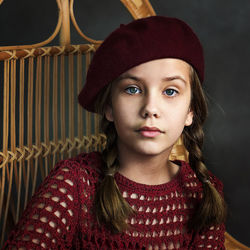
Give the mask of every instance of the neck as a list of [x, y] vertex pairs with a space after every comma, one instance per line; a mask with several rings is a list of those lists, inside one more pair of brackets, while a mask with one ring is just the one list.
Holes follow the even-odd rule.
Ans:
[[135, 152], [127, 152], [123, 149], [124, 150], [119, 150], [119, 160], [120, 166], [119, 171], [122, 175], [131, 180], [140, 183], [150, 185], [157, 185], [165, 183], [170, 181], [175, 175], [179, 171], [179, 166], [175, 164], [169, 160], [170, 150], [169, 152], [165, 152], [161, 154], [155, 155], [148, 155], [142, 154]]

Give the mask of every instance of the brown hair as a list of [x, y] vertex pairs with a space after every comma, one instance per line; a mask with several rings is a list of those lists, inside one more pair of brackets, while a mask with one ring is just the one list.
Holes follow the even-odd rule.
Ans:
[[133, 213], [133, 210], [123, 197], [118, 187], [114, 178], [114, 174], [118, 171], [119, 165], [118, 158], [118, 154], [116, 144], [117, 135], [115, 127], [113, 122], [109, 122], [106, 118], [104, 113], [106, 105], [111, 105], [111, 92], [112, 84], [109, 84], [98, 96], [95, 106], [96, 112], [102, 115], [101, 126], [102, 130], [107, 138], [106, 147], [102, 154], [104, 162], [103, 171], [104, 177], [100, 183], [95, 198], [95, 210], [97, 219], [99, 224], [103, 224], [107, 226], [113, 233], [122, 232], [128, 227], [126, 220], [129, 215]]
[[[202, 147], [204, 134], [203, 133], [202, 126], [207, 116], [207, 102], [200, 82], [196, 72], [191, 68], [190, 74], [191, 76], [191, 88], [192, 92], [191, 103], [191, 109], [194, 115], [192, 125], [184, 128], [182, 136], [184, 145], [189, 152], [189, 159], [190, 165], [195, 172], [197, 177], [201, 182], [203, 186], [203, 196], [198, 209], [189, 222], [189, 229], [199, 231], [210, 226], [219, 224], [224, 222], [226, 217], [226, 208], [224, 200], [210, 181], [209, 178], [209, 174], [204, 162], [201, 149]], [[117, 154], [118, 155], [116, 144], [117, 134], [113, 123], [108, 121], [104, 114], [105, 105], [111, 105], [111, 90], [112, 84], [109, 84], [98, 97], [96, 103], [96, 112], [102, 115], [101, 127], [107, 138], [107, 146], [103, 153], [103, 157], [105, 164], [103, 171], [104, 176], [97, 190], [95, 198], [95, 206], [96, 216], [99, 223], [108, 226], [112, 232], [123, 232], [128, 226], [126, 220], [133, 212], [133, 210], [123, 197], [121, 194], [114, 178], [114, 174], [118, 171], [119, 165]]]
[[226, 219], [226, 204], [222, 196], [216, 189], [212, 183], [211, 184], [209, 173], [204, 163], [202, 152], [202, 147], [203, 143], [204, 135], [202, 127], [208, 114], [206, 98], [197, 74], [191, 67], [191, 90], [192, 94], [191, 101], [191, 109], [193, 112], [193, 122], [190, 126], [186, 126], [183, 131], [182, 137], [184, 145], [189, 153], [189, 162], [191, 167], [195, 172], [197, 177], [203, 185], [203, 196], [200, 204], [197, 210], [189, 222], [189, 229], [199, 231], [205, 228], [223, 223]]

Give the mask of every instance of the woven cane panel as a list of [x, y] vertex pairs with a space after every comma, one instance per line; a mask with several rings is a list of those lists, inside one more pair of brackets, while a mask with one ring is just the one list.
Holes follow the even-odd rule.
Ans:
[[20, 215], [33, 193], [58, 160], [71, 157], [79, 153], [102, 149], [105, 145], [105, 136], [99, 133], [99, 117], [83, 110], [77, 102], [77, 95], [82, 87], [84, 77], [91, 59], [91, 54], [96, 50], [93, 45], [72, 45], [68, 47], [51, 47], [27, 50], [11, 51], [0, 52], [0, 88], [0, 105], [1, 109], [0, 140], [0, 216], [1, 244], [10, 230], [18, 220]]

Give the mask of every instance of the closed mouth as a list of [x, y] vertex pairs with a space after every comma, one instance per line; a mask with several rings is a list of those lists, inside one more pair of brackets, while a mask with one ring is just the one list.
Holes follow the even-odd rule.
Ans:
[[143, 127], [142, 127], [135, 131], [140, 132], [144, 131], [153, 132], [158, 132], [163, 133], [165, 132], [156, 127], [151, 127], [145, 126]]

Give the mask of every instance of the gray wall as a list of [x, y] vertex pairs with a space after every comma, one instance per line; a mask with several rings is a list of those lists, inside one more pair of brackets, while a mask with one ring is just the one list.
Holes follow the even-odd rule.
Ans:
[[[210, 114], [205, 127], [206, 137], [204, 152], [207, 165], [224, 183], [225, 196], [229, 206], [229, 217], [226, 230], [243, 243], [250, 246], [250, 235], [249, 231], [250, 217], [250, 165], [248, 161], [250, 134], [250, 76], [249, 72], [250, 60], [250, 5], [249, 0], [229, 0], [225, 1], [211, 0], [194, 0], [190, 1], [184, 0], [150, 0], [158, 15], [176, 16], [190, 24], [199, 36], [204, 46], [206, 61], [206, 78], [204, 87], [209, 98]], [[19, 44], [38, 42], [46, 39], [53, 30], [57, 19], [56, 2], [49, 0], [37, 1], [31, 0], [5, 0], [0, 9], [0, 45]], [[128, 23], [132, 19], [118, 0], [100, 1], [87, 0], [75, 1], [75, 15], [81, 27], [87, 35], [96, 39], [103, 39], [115, 28], [121, 23]], [[73, 31], [72, 43], [83, 43], [79, 36]], [[58, 44], [56, 39], [52, 44]]]

